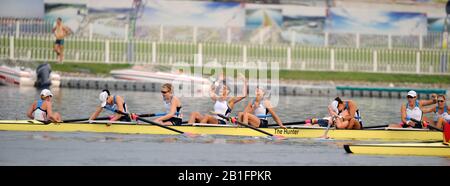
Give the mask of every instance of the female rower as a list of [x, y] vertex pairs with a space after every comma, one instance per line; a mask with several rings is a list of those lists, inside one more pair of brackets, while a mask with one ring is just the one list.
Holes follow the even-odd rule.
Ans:
[[182, 108], [181, 102], [178, 97], [174, 96], [173, 93], [173, 88], [172, 84], [168, 83], [161, 85], [161, 92], [163, 100], [163, 103], [167, 114], [154, 120], [156, 122], [160, 123], [164, 125], [181, 125], [182, 123], [181, 107]]
[[362, 129], [363, 122], [362, 122], [360, 113], [358, 108], [356, 104], [353, 100], [349, 100], [345, 101], [341, 100], [342, 99], [338, 97], [337, 96], [328, 108], [329, 113], [332, 118], [331, 121], [338, 129]]
[[[230, 90], [229, 86], [227, 86], [226, 82], [222, 82], [217, 86], [213, 85], [211, 86], [210, 95], [211, 99], [215, 102], [214, 107], [214, 113], [221, 114], [222, 116], [229, 117], [230, 114], [236, 103], [237, 103], [247, 97], [247, 83], [244, 76], [243, 79], [243, 96], [236, 96], [229, 98]], [[209, 114], [202, 115], [198, 112], [193, 112], [190, 116], [188, 123], [192, 124], [196, 122], [212, 124], [226, 124], [226, 120], [218, 115], [207, 115]], [[216, 95], [216, 89], [219, 92]]]
[[60, 114], [56, 112], [53, 112], [51, 98], [52, 100], [53, 95], [50, 90], [46, 89], [43, 89], [40, 94], [40, 99], [33, 102], [29, 108], [27, 112], [27, 116], [31, 119], [33, 119], [44, 122], [50, 121], [55, 122], [62, 122]]
[[443, 129], [443, 127], [446, 122], [450, 122], [450, 115], [448, 111], [449, 111], [450, 107], [445, 103], [446, 101], [446, 99], [444, 95], [438, 95], [437, 98], [437, 103], [436, 107], [426, 108], [423, 109], [423, 113], [427, 113], [434, 112], [434, 117], [432, 121], [431, 120], [431, 124], [435, 125], [437, 129]]
[[123, 121], [131, 121], [131, 118], [129, 114], [125, 115], [120, 114], [115, 111], [120, 111], [124, 113], [127, 113], [128, 109], [124, 99], [120, 96], [117, 95], [111, 96], [110, 91], [105, 89], [99, 94], [99, 98], [101, 102], [101, 105], [97, 107], [96, 111], [93, 113], [89, 119], [90, 121], [93, 120], [98, 117], [99, 114], [105, 109], [113, 113], [112, 117], [111, 115], [110, 117], [110, 121], [118, 121], [116, 120]]
[[423, 128], [427, 125], [426, 124], [423, 119], [423, 106], [432, 105], [430, 104], [435, 104], [437, 100], [437, 98], [436, 94], [432, 94], [433, 99], [431, 100], [417, 100], [417, 93], [412, 90], [408, 92], [407, 97], [408, 101], [406, 104], [402, 104], [401, 109], [401, 121], [403, 121], [399, 124], [390, 124], [389, 127], [398, 128]]
[[[265, 92], [262, 88], [258, 87], [257, 87], [255, 91], [256, 97], [253, 101], [254, 102], [249, 102], [244, 111], [238, 114], [238, 121], [255, 127], [266, 128], [268, 127], [268, 123], [267, 116], [270, 113], [274, 120], [281, 128], [286, 128], [283, 124], [280, 118], [279, 118], [269, 100], [265, 98], [266, 93]], [[264, 115], [264, 117], [259, 119], [258, 115]]]

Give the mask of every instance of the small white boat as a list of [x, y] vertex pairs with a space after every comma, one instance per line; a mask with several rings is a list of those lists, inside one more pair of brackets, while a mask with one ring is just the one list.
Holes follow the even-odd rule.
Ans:
[[113, 78], [125, 80], [136, 81], [152, 82], [159, 83], [171, 83], [175, 85], [178, 84], [187, 84], [192, 86], [195, 92], [201, 92], [208, 91], [211, 84], [211, 82], [206, 78], [201, 77], [197, 77], [180, 73], [155, 72], [152, 72], [143, 70], [127, 69], [121, 70], [112, 70], [110, 73]]

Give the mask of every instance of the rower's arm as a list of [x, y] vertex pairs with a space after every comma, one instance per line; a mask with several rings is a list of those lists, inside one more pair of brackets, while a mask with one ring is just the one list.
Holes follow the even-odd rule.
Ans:
[[[124, 102], [122, 97], [118, 96], [116, 96], [116, 100], [117, 108], [118, 111], [124, 112], [124, 108], [123, 105]], [[116, 113], [112, 119], [109, 120], [114, 121], [115, 121], [119, 119], [124, 115], [117, 113]]]
[[243, 80], [244, 84], [243, 82], [242, 92], [242, 96], [237, 96], [232, 98], [233, 102], [234, 103], [229, 103], [234, 105], [234, 104], [239, 102], [244, 99], [248, 96], [247, 85], [247, 81], [245, 77], [241, 73], [239, 79]]
[[51, 102], [47, 101], [47, 106], [46, 104], [47, 108], [47, 114], [50, 120], [53, 121], [55, 121], [60, 122], [55, 119], [52, 109], [52, 105]]
[[331, 105], [328, 105], [328, 112], [330, 116], [337, 116], [338, 115], [334, 110]]
[[422, 112], [425, 113], [435, 112], [435, 107], [430, 107], [426, 108], [422, 108]]
[[407, 122], [406, 117], [407, 116], [406, 113], [406, 105], [404, 105], [402, 104], [401, 108], [400, 112], [401, 110], [401, 117], [402, 123], [406, 123]]
[[269, 112], [272, 116], [273, 119], [280, 127], [285, 128], [285, 127], [282, 122], [281, 120], [276, 113], [274, 109], [268, 100], [267, 99], [264, 103]]
[[93, 120], [97, 118], [100, 113], [102, 112], [103, 108], [100, 106], [99, 105], [96, 109], [96, 111], [90, 116], [89, 120]]
[[419, 103], [421, 106], [426, 106], [434, 104], [438, 103], [437, 102], [437, 96], [436, 94], [432, 94], [431, 98], [432, 97], [430, 100], [420, 100]]
[[217, 89], [213, 86], [215, 85], [212, 85], [209, 93], [210, 94], [210, 98], [214, 101], [216, 101], [218, 96], [215, 94], [215, 89]]
[[36, 101], [34, 101], [32, 105], [31, 105], [27, 111], [27, 114], [28, 118], [33, 119], [34, 119], [33, 113], [36, 103]]
[[175, 115], [177, 106], [178, 106], [179, 100], [174, 97], [174, 99], [172, 99], [171, 107], [169, 113], [168, 113], [165, 115], [157, 119], [160, 121], [162, 121], [167, 120], [171, 118]]
[[252, 103], [250, 101], [245, 108], [244, 111], [244, 113], [252, 113], [253, 111], [252, 107], [253, 107]]

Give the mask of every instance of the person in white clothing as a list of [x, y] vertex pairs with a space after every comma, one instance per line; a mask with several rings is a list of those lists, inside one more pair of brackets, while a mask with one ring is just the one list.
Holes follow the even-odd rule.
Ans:
[[417, 93], [412, 90], [408, 92], [407, 97], [408, 101], [407, 103], [402, 105], [401, 108], [401, 123], [397, 124], [390, 124], [389, 127], [398, 128], [426, 128], [427, 123], [423, 121], [425, 121], [423, 115], [423, 106], [434, 104], [437, 102], [437, 96], [436, 94], [432, 94], [432, 99], [430, 100], [417, 100]]
[[[236, 96], [230, 97], [229, 95], [231, 92], [229, 87], [226, 83], [226, 80], [218, 85], [211, 85], [210, 95], [211, 99], [215, 102], [214, 107], [214, 113], [219, 114], [226, 117], [229, 117], [236, 103], [240, 102], [242, 100], [247, 97], [247, 83], [245, 77], [241, 76], [241, 79], [243, 79], [243, 96]], [[188, 124], [192, 124], [198, 122], [202, 123], [215, 124], [226, 124], [227, 122], [226, 120], [218, 115], [210, 115], [208, 114], [202, 115], [198, 112], [192, 112]], [[216, 95], [216, 89], [219, 92]]]
[[33, 102], [29, 108], [27, 112], [27, 116], [31, 119], [32, 119], [44, 122], [49, 122], [47, 121], [56, 122], [62, 122], [61, 116], [58, 112], [53, 112], [51, 98], [52, 100], [53, 95], [50, 90], [46, 89], [43, 89], [40, 94], [40, 99]]

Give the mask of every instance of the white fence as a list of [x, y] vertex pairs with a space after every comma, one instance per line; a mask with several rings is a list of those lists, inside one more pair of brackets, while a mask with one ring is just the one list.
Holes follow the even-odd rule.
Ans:
[[[289, 45], [292, 47], [299, 46], [322, 47], [359, 48], [386, 48], [390, 49], [399, 48], [430, 49], [441, 49], [443, 41], [443, 34], [439, 32], [429, 32], [424, 35], [385, 35], [363, 34], [341, 33], [303, 33], [299, 31], [286, 29], [276, 30], [266, 30], [267, 32], [242, 28], [215, 28], [182, 26], [150, 26], [137, 29], [135, 37], [129, 39], [142, 39], [150, 41], [165, 42], [190, 42], [194, 43], [215, 42], [249, 44], [255, 44], [264, 45], [268, 44], [277, 45]], [[36, 34], [51, 34], [51, 30], [53, 23], [37, 19], [27, 20], [18, 20], [14, 19], [0, 18], [0, 35], [13, 35], [19, 37], [23, 35]], [[88, 25], [83, 31], [77, 31], [74, 36], [83, 37], [115, 40], [118, 39], [123, 39], [127, 40], [129, 35], [129, 29], [127, 25], [124, 25], [123, 36], [119, 38], [115, 37], [111, 37], [97, 33], [92, 25]], [[266, 34], [269, 32], [273, 34]]]
[[[189, 64], [205, 64], [214, 60], [223, 65], [228, 62], [238, 62], [239, 66], [250, 68], [249, 62], [272, 62], [279, 63], [281, 69], [298, 70], [339, 71], [372, 72], [401, 73], [434, 74], [450, 74], [449, 67], [450, 57], [447, 50], [427, 49], [398, 49], [376, 48], [315, 47], [283, 45], [271, 45], [223, 43], [219, 42], [160, 42], [138, 39], [92, 39], [85, 37], [70, 37], [65, 40], [65, 61], [72, 62], [145, 64], [146, 63], [172, 65], [179, 61]], [[56, 61], [56, 55], [53, 51], [54, 38], [47, 34], [43, 35], [33, 34], [27, 35], [23, 34], [19, 38], [7, 35], [0, 35], [0, 59], [25, 60]]]

